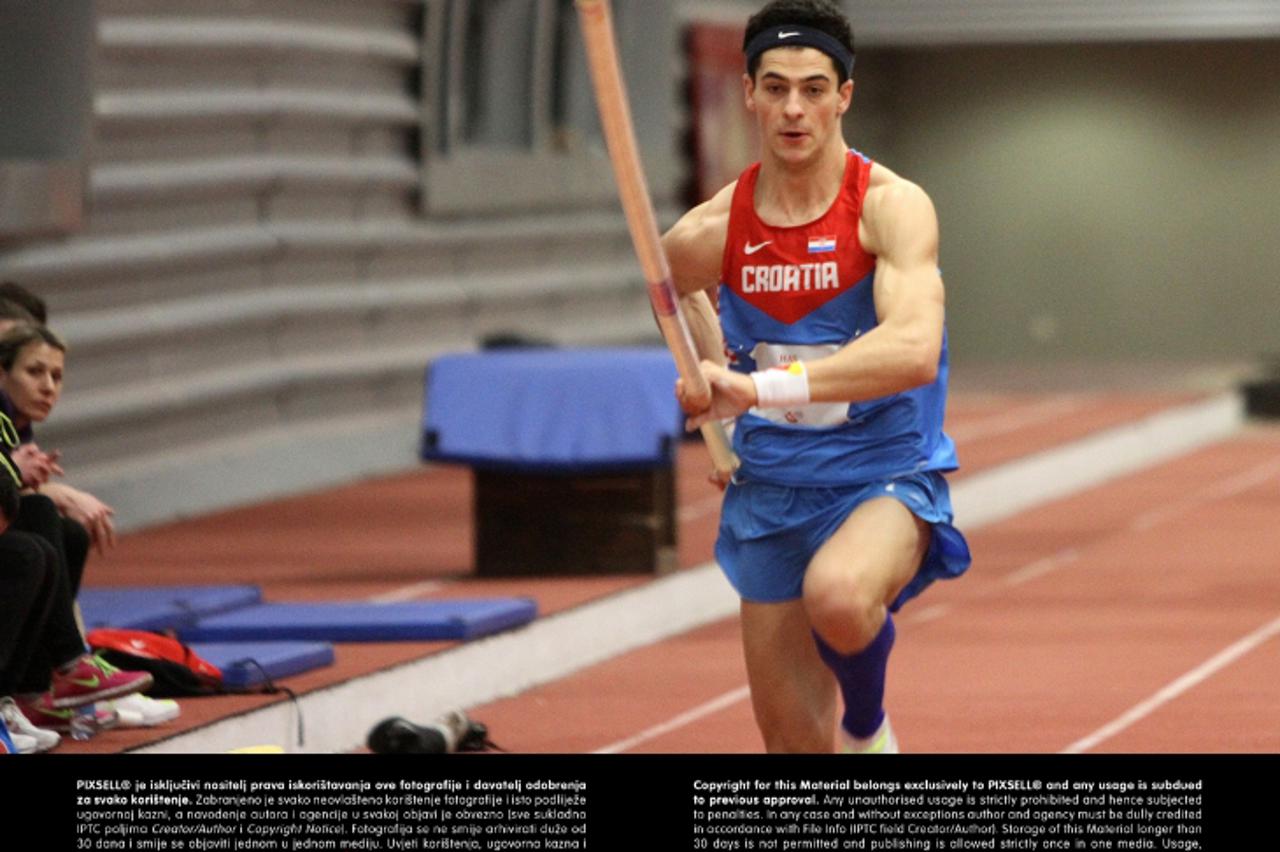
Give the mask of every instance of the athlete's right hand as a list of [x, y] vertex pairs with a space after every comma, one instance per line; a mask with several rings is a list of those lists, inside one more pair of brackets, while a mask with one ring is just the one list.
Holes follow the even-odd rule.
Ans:
[[710, 385], [706, 385], [703, 393], [696, 393], [683, 378], [676, 378], [675, 393], [677, 400], [685, 414], [691, 417], [700, 415], [707, 411], [711, 404], [712, 400]]
[[700, 406], [686, 404], [687, 397], [683, 380], [677, 380], [677, 397], [681, 402], [682, 408], [689, 416], [686, 422], [686, 429], [692, 431], [713, 420], [735, 417], [751, 408], [757, 401], [755, 383], [747, 376], [727, 369], [709, 360], [703, 360], [700, 364], [701, 371], [711, 391], [710, 400]]

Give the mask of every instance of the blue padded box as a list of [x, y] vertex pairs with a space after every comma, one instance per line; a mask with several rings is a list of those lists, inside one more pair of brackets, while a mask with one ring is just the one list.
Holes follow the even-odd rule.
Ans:
[[671, 464], [674, 444], [683, 434], [683, 416], [673, 394], [677, 372], [670, 353], [660, 348], [506, 350], [443, 356], [433, 362], [427, 376], [422, 455], [424, 459], [511, 470], [564, 472]]
[[227, 643], [198, 643], [191, 646], [194, 652], [220, 669], [223, 675], [223, 683], [227, 688], [242, 689], [258, 686], [268, 681], [302, 673], [333, 664], [335, 657], [333, 647], [325, 642], [231, 642]]
[[433, 362], [427, 376], [422, 453], [423, 460], [467, 464], [474, 468], [475, 569], [480, 576], [664, 572], [676, 564], [674, 458], [685, 420], [673, 393], [677, 374], [671, 354], [662, 348], [504, 350], [446, 356]]
[[205, 642], [307, 640], [342, 642], [384, 641], [467, 640], [525, 624], [537, 615], [536, 603], [526, 598], [495, 598], [394, 603], [390, 604], [339, 602], [265, 604], [205, 619], [179, 632], [184, 642]]
[[86, 629], [105, 627], [159, 631], [176, 630], [195, 623], [199, 617], [219, 614], [260, 603], [262, 599], [261, 589], [254, 585], [202, 586], [90, 587], [82, 588], [77, 599]]

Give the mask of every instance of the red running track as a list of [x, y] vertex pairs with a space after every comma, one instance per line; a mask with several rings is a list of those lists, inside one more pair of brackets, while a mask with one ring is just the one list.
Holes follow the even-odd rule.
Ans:
[[[1280, 752], [1276, 707], [1280, 705], [1280, 555], [1280, 430], [1254, 429], [1240, 438], [980, 530], [971, 536], [976, 564], [965, 579], [940, 585], [902, 611], [886, 701], [905, 750], [921, 752]], [[504, 746], [519, 751], [734, 752], [761, 750], [747, 699], [734, 618], [611, 661], [514, 699], [472, 709]]]

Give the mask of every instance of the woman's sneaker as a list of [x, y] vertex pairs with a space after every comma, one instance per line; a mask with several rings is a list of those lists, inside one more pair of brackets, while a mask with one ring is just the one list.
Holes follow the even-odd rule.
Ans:
[[0, 697], [0, 717], [6, 725], [15, 744], [22, 753], [39, 752], [47, 751], [57, 746], [62, 739], [56, 732], [33, 725], [25, 716], [12, 697]]
[[118, 669], [97, 655], [85, 654], [76, 660], [69, 671], [54, 670], [49, 694], [52, 707], [61, 709], [77, 707], [82, 705], [143, 691], [152, 685], [153, 676], [146, 672], [128, 672]]
[[118, 723], [118, 716], [114, 711], [101, 707], [94, 706], [91, 713], [87, 713], [83, 706], [74, 708], [58, 708], [52, 705], [51, 693], [47, 692], [32, 696], [19, 696], [16, 700], [19, 708], [24, 716], [37, 727], [62, 733], [72, 733], [73, 723], [77, 723], [85, 733], [92, 734], [115, 727]]
[[149, 727], [163, 724], [180, 716], [180, 708], [177, 702], [171, 699], [155, 699], [136, 693], [108, 702], [108, 706], [118, 714], [120, 727]]
[[24, 744], [22, 741], [30, 738], [23, 738], [18, 734], [19, 739], [15, 741], [14, 736], [11, 735], [4, 721], [0, 718], [0, 755], [6, 755], [22, 753]]

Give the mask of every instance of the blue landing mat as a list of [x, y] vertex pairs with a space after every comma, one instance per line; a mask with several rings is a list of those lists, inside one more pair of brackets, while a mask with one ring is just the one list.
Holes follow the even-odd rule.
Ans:
[[411, 602], [386, 604], [364, 603], [291, 603], [265, 604], [199, 620], [195, 625], [180, 630], [181, 639], [190, 643], [205, 641], [241, 641], [312, 640], [342, 642], [440, 640], [467, 640], [525, 624], [537, 616], [536, 602], [523, 598], [494, 598]]
[[260, 588], [252, 585], [206, 586], [103, 587], [83, 587], [77, 598], [87, 630], [106, 627], [161, 631], [182, 629], [193, 624], [202, 616], [216, 615], [260, 603], [262, 598]]
[[432, 363], [427, 377], [422, 454], [424, 459], [530, 472], [589, 472], [593, 470], [671, 465], [675, 445], [684, 436], [684, 418], [673, 392], [677, 371], [666, 348], [571, 350], [511, 350], [441, 356]]
[[219, 668], [223, 674], [223, 684], [228, 688], [241, 689], [259, 686], [269, 678], [273, 680], [331, 665], [334, 661], [334, 650], [330, 644], [321, 642], [229, 642], [225, 643], [198, 643], [191, 646], [196, 654]]

